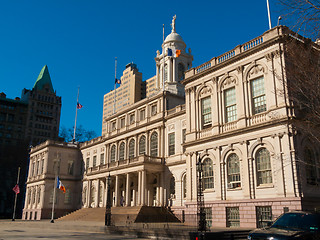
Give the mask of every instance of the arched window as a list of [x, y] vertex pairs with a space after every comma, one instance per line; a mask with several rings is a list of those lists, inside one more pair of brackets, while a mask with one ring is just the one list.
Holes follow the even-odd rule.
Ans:
[[182, 178], [182, 182], [183, 186], [182, 192], [183, 198], [186, 198], [187, 196], [187, 181], [186, 174], [184, 174]]
[[206, 158], [203, 162], [203, 189], [210, 189], [214, 188], [214, 180], [213, 167], [213, 163], [211, 159], [210, 158]]
[[263, 76], [253, 80], [250, 82], [251, 86], [251, 90], [252, 106], [252, 113], [255, 114], [257, 114], [266, 111], [266, 100], [264, 82], [264, 78]]
[[201, 99], [201, 118], [202, 128], [212, 127], [211, 126], [212, 121], [211, 114], [211, 98], [210, 96]]
[[272, 171], [271, 166], [270, 155], [269, 151], [265, 148], [262, 148], [258, 150], [256, 154], [256, 158], [257, 178], [257, 185], [272, 183]]
[[120, 145], [119, 150], [119, 161], [124, 160], [125, 147], [125, 143], [123, 141]]
[[110, 162], [115, 162], [116, 151], [116, 147], [114, 144], [111, 148], [110, 158]]
[[129, 158], [134, 158], [135, 156], [135, 140], [133, 139], [131, 139], [129, 143]]
[[306, 147], [304, 151], [304, 158], [306, 175], [307, 183], [313, 185], [317, 184], [316, 183], [317, 174], [316, 173], [316, 165], [314, 153], [309, 147]]
[[142, 136], [141, 137], [139, 141], [139, 155], [141, 155], [145, 154], [146, 150], [145, 152], [146, 148], [146, 139], [144, 135]]
[[182, 81], [184, 78], [185, 67], [184, 66], [182, 63], [179, 63], [178, 66], [178, 81]]
[[238, 157], [237, 154], [233, 153], [229, 155], [227, 159], [227, 185], [229, 189], [238, 188], [236, 187], [241, 187], [240, 170], [240, 162]]
[[170, 192], [170, 197], [173, 197], [175, 194], [175, 178], [172, 176], [170, 180], [170, 187], [169, 192], [170, 190], [169, 194]]
[[151, 156], [155, 156], [155, 158], [158, 154], [158, 136], [157, 132], [153, 132], [151, 136], [150, 147], [150, 154]]

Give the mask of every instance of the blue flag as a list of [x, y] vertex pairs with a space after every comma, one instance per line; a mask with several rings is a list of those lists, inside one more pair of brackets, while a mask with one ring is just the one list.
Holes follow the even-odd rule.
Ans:
[[172, 49], [168, 48], [167, 50], [168, 52], [168, 56], [172, 56]]

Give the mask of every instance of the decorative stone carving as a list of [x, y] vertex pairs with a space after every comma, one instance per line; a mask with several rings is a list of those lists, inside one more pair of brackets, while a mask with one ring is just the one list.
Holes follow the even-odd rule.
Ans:
[[243, 70], [243, 66], [238, 66], [236, 69], [239, 75]]
[[280, 117], [280, 116], [279, 112], [270, 112], [268, 115], [269, 118], [273, 120], [281, 118]]
[[278, 50], [277, 50], [273, 52], [273, 56], [276, 58], [280, 57], [280, 53], [282, 53]]
[[207, 95], [210, 95], [212, 92], [211, 88], [210, 88], [206, 86], [204, 86], [201, 91], [200, 94], [200, 98]]
[[171, 131], [175, 129], [175, 125], [173, 124], [172, 124], [168, 126], [168, 131]]
[[248, 75], [248, 79], [250, 79], [256, 77], [256, 75], [261, 74], [263, 74], [265, 71], [263, 67], [264, 66], [259, 65], [255, 65], [249, 72]]
[[267, 53], [265, 56], [265, 58], [268, 60], [266, 61], [271, 61], [273, 57], [273, 54], [271, 53]]
[[228, 77], [223, 81], [222, 85], [222, 89], [226, 88], [230, 85], [236, 85], [237, 83], [237, 82], [236, 78], [235, 78], [231, 76], [229, 77]]

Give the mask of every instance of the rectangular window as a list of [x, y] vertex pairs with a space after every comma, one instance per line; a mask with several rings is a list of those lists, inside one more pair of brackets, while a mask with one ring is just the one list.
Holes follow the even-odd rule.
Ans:
[[74, 167], [74, 162], [73, 161], [69, 161], [68, 164], [68, 173], [69, 175], [73, 175]]
[[133, 124], [135, 121], [135, 114], [130, 114], [129, 118], [130, 124]]
[[211, 228], [212, 226], [212, 208], [210, 207], [206, 207], [205, 209], [204, 207], [204, 211], [206, 216], [205, 220], [206, 218], [206, 223], [208, 228]]
[[143, 110], [140, 110], [140, 121], [144, 120], [145, 118], [145, 109], [141, 109]]
[[120, 121], [120, 128], [124, 128], [125, 126], [125, 118], [121, 118]]
[[252, 110], [253, 114], [257, 114], [266, 111], [266, 101], [264, 85], [264, 77], [260, 77], [251, 81], [251, 85], [252, 103]]
[[270, 221], [271, 223], [272, 221], [272, 210], [271, 206], [258, 206], [260, 207], [256, 207], [256, 212], [257, 224], [257, 228], [259, 228], [266, 227]]
[[226, 209], [226, 213], [227, 227], [238, 227], [240, 226], [240, 222], [239, 207], [227, 207]]
[[171, 133], [168, 135], [169, 151], [169, 156], [172, 155], [176, 154], [175, 153], [175, 133]]
[[86, 158], [86, 163], [85, 167], [86, 171], [88, 170], [89, 166], [89, 162], [90, 158]]
[[202, 128], [211, 127], [211, 121], [212, 123], [211, 114], [211, 97], [208, 97], [201, 99], [201, 107], [202, 123]]
[[186, 139], [186, 129], [183, 129], [182, 132], [182, 142], [185, 143]]
[[224, 91], [225, 110], [226, 123], [227, 122], [231, 122], [236, 120], [237, 118], [237, 111], [236, 98], [236, 94], [235, 89], [234, 87]]
[[157, 114], [157, 105], [155, 104], [151, 106], [151, 115], [153, 116]]
[[111, 131], [115, 131], [116, 129], [116, 121], [115, 121], [111, 123]]
[[101, 153], [100, 158], [100, 165], [104, 165], [105, 164], [104, 153]]
[[93, 156], [93, 167], [95, 167], [97, 162], [97, 156]]

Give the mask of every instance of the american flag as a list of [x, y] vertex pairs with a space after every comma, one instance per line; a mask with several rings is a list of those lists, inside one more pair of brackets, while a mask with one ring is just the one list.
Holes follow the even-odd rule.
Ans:
[[78, 101], [77, 105], [77, 109], [81, 109], [83, 106], [84, 105], [81, 105]]

